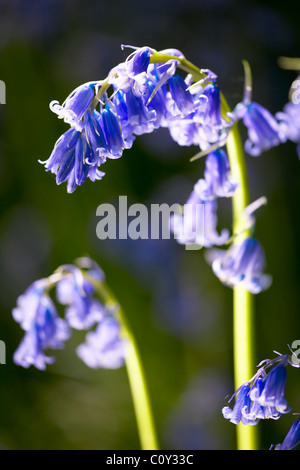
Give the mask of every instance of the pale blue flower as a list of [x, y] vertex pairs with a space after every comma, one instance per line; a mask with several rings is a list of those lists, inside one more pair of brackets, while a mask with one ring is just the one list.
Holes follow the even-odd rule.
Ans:
[[104, 368], [114, 369], [119, 368], [124, 365], [125, 356], [127, 349], [127, 341], [120, 336], [120, 327], [119, 323], [115, 318], [108, 314], [100, 322], [94, 332], [89, 332], [86, 337], [86, 342], [80, 345], [77, 349], [77, 354], [85, 363], [89, 367], [93, 369]]
[[251, 293], [256, 294], [268, 288], [271, 283], [271, 277], [263, 273], [265, 266], [265, 256], [264, 251], [260, 243], [254, 238], [248, 237], [239, 242], [237, 242], [231, 246], [228, 250], [222, 253], [219, 253], [212, 263], [212, 268], [217, 277], [226, 285], [232, 287], [237, 285], [241, 285]]
[[[95, 288], [91, 282], [84, 277], [80, 269], [74, 266], [69, 266], [70, 272], [63, 277], [57, 284], [56, 291], [56, 296], [59, 303], [67, 306], [65, 312], [65, 317], [69, 325], [73, 328], [79, 330], [88, 330], [102, 319], [106, 311], [105, 307], [98, 299], [94, 298]], [[98, 272], [89, 271], [89, 275], [99, 281], [99, 276]]]
[[47, 294], [41, 294], [36, 310], [32, 310], [33, 318], [28, 326], [26, 322], [26, 332], [24, 337], [18, 348], [14, 354], [14, 362], [26, 368], [32, 365], [39, 369], [44, 370], [46, 365], [54, 362], [54, 358], [45, 355], [44, 351], [48, 349], [60, 349], [64, 346], [64, 342], [70, 337], [71, 332], [66, 322], [58, 316], [54, 303]]

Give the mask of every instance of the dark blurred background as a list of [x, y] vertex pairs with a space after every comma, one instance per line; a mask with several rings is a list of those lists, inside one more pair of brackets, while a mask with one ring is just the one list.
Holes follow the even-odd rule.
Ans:
[[[136, 335], [144, 363], [161, 444], [163, 449], [235, 449], [235, 426], [223, 419], [221, 412], [226, 397], [233, 393], [232, 360], [232, 291], [220, 284], [204, 260], [203, 251], [187, 251], [173, 241], [98, 240], [96, 236], [96, 207], [105, 201], [117, 204], [119, 195], [128, 195], [129, 201], [145, 203], [185, 202], [194, 184], [203, 175], [204, 161], [188, 162], [197, 149], [179, 147], [171, 139], [167, 130], [137, 138], [131, 151], [125, 151], [122, 159], [105, 164], [106, 177], [100, 182], [87, 182], [72, 195], [67, 194], [65, 185], [57, 186], [53, 175], [46, 173], [38, 161], [47, 159], [56, 140], [68, 127], [48, 110], [52, 99], [62, 102], [75, 87], [84, 82], [105, 77], [110, 69], [127, 57], [120, 44], [147, 45], [157, 49], [172, 47], [182, 50], [187, 58], [202, 68], [209, 68], [218, 74], [221, 87], [231, 106], [241, 100], [243, 89], [242, 58], [250, 62], [253, 74], [253, 98], [274, 113], [282, 109], [288, 98], [288, 90], [297, 73], [280, 69], [277, 62], [280, 56], [299, 57], [299, 16], [292, 2], [217, 0], [102, 1], [90, 0], [0, 0], [0, 79], [6, 83], [6, 104], [0, 106], [0, 189], [1, 193], [0, 254], [1, 297], [0, 336], [7, 346], [7, 364], [0, 367], [0, 449], [139, 449], [139, 444], [126, 371], [89, 370], [75, 354], [75, 347], [83, 338], [77, 333], [57, 355], [57, 361], [43, 373], [33, 368], [25, 370], [14, 365], [12, 356], [24, 334], [10, 316], [18, 296], [36, 279], [49, 275], [58, 266], [86, 253], [97, 260], [106, 273], [108, 282], [120, 300]], [[287, 345], [300, 338], [299, 299], [299, 164], [294, 143], [287, 143], [256, 158], [247, 157], [252, 200], [265, 194], [269, 203], [257, 215], [257, 236], [264, 246], [267, 259], [267, 272], [273, 275], [273, 287], [256, 297], [257, 362], [274, 355], [273, 350], [288, 353]], [[290, 413], [278, 420], [259, 423], [262, 450], [282, 441], [294, 418]], [[300, 411], [300, 371], [288, 370], [287, 398], [295, 413]], [[221, 201], [219, 215], [220, 226], [231, 227], [230, 201]]]

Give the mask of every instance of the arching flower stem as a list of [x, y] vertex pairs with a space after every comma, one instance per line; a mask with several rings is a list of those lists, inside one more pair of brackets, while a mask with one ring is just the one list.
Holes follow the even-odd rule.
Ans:
[[128, 377], [135, 413], [140, 442], [142, 450], [158, 450], [159, 448], [149, 396], [143, 367], [135, 337], [129, 325], [123, 310], [112, 292], [104, 282], [98, 282], [93, 278], [88, 275], [88, 273], [83, 274], [94, 286], [101, 300], [107, 308], [117, 309], [117, 313], [121, 328], [121, 334], [124, 339], [128, 341], [128, 349], [125, 357], [125, 361]]

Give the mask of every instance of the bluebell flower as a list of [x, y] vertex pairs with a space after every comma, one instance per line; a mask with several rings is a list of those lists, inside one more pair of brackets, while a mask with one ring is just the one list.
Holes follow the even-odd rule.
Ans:
[[[71, 335], [71, 328], [79, 330], [88, 330], [96, 325], [96, 330], [87, 335], [86, 343], [79, 346], [78, 351], [79, 356], [91, 367], [117, 368], [123, 366], [125, 354], [127, 350], [127, 341], [122, 337], [120, 323], [117, 317], [119, 306], [110, 304], [109, 308], [100, 301], [96, 295], [103, 286], [104, 274], [96, 262], [87, 257], [77, 258], [76, 264], [62, 265], [51, 275], [47, 278], [34, 282], [17, 301], [17, 306], [13, 311], [13, 317], [25, 331], [24, 337], [14, 355], [14, 362], [26, 368], [33, 365], [39, 369], [44, 370], [47, 364], [52, 364], [56, 359], [45, 354], [46, 350], [62, 348]], [[65, 318], [60, 318], [55, 305], [49, 294], [50, 290], [56, 286], [56, 301], [65, 307]], [[108, 301], [104, 293], [104, 302]]]
[[50, 104], [50, 109], [66, 122], [80, 132], [83, 128], [82, 117], [90, 105], [95, 95], [95, 83], [88, 83], [80, 86], [71, 93], [61, 106], [58, 101], [52, 101]]
[[233, 424], [239, 424], [240, 422], [245, 425], [254, 425], [259, 422], [254, 418], [247, 417], [247, 413], [249, 416], [249, 410], [251, 403], [250, 399], [249, 394], [251, 388], [249, 383], [245, 382], [237, 391], [234, 396], [237, 396], [234, 406], [232, 409], [229, 406], [223, 407], [222, 412], [225, 419], [229, 419]]
[[77, 354], [85, 363], [89, 367], [93, 369], [104, 368], [114, 369], [123, 366], [126, 352], [127, 350], [127, 341], [120, 336], [120, 326], [118, 321], [111, 315], [107, 314], [99, 323], [95, 331], [87, 333], [86, 342], [78, 346], [77, 350]]
[[[65, 313], [65, 317], [69, 325], [73, 328], [78, 330], [89, 329], [103, 318], [106, 311], [105, 307], [98, 299], [94, 298], [95, 288], [91, 282], [86, 279], [79, 268], [75, 266], [69, 266], [70, 272], [63, 277], [57, 284], [56, 289], [56, 297], [59, 303], [67, 306]], [[102, 279], [98, 272], [88, 271], [90, 276], [94, 278], [98, 281]]]
[[67, 324], [63, 319], [59, 318], [54, 304], [48, 295], [42, 294], [39, 299], [39, 302], [35, 311], [31, 311], [34, 316], [29, 325], [27, 325], [25, 336], [14, 354], [14, 362], [26, 368], [32, 365], [39, 369], [44, 370], [46, 365], [54, 362], [54, 358], [46, 356], [44, 352], [47, 349], [59, 349], [63, 347], [66, 340], [69, 339], [71, 333]]
[[[220, 90], [217, 84], [213, 81], [212, 83], [208, 83], [200, 92], [199, 101], [199, 106], [195, 113], [194, 120], [199, 126], [199, 143], [202, 150], [205, 150], [213, 144], [218, 143], [224, 143], [235, 119], [232, 113], [228, 113], [224, 116], [222, 115], [221, 108], [221, 103]], [[209, 71], [208, 78], [213, 74]]]
[[41, 279], [34, 282], [29, 286], [23, 294], [18, 297], [17, 302], [17, 306], [12, 310], [12, 314], [15, 321], [19, 323], [22, 329], [27, 330], [29, 329], [34, 319], [42, 297], [48, 284], [48, 280], [46, 279]]
[[125, 95], [125, 100], [127, 108], [127, 117], [129, 125], [132, 127], [132, 132], [137, 135], [143, 135], [141, 134], [152, 132], [154, 128], [152, 123], [156, 118], [156, 114], [155, 110], [151, 110], [147, 108], [145, 101], [140, 97], [135, 96], [133, 92], [130, 89]]
[[[248, 417], [254, 419], [258, 420], [263, 419], [279, 419], [281, 413], [274, 407], [268, 406], [270, 405], [261, 404], [258, 400], [261, 396], [264, 389], [266, 379], [267, 375], [262, 370], [261, 374], [256, 377], [254, 381], [250, 391], [249, 390], [250, 405], [247, 411]], [[246, 413], [246, 410], [243, 411]]]
[[237, 183], [233, 182], [230, 176], [230, 167], [228, 157], [225, 151], [221, 149], [218, 149], [209, 153], [206, 158], [206, 165], [204, 175], [204, 179], [200, 179], [196, 184], [194, 188], [196, 192], [203, 201], [215, 199], [217, 197], [232, 197], [238, 185]]
[[172, 138], [177, 144], [181, 146], [200, 145], [201, 139], [199, 134], [200, 126], [194, 120], [192, 116], [187, 118], [181, 119], [171, 120], [168, 124], [169, 131]]
[[283, 127], [278, 121], [266, 108], [255, 102], [251, 101], [249, 104], [244, 103], [238, 104], [234, 112], [238, 120], [242, 118], [244, 124], [248, 130], [248, 138], [245, 143], [245, 151], [252, 156], [258, 156], [263, 152], [287, 140], [286, 133]]
[[156, 88], [157, 83], [154, 81], [148, 80], [147, 85], [147, 90], [145, 96], [145, 100], [147, 107], [150, 111], [154, 110], [156, 114], [155, 119], [153, 119], [152, 124], [154, 129], [161, 127], [168, 127], [169, 122], [170, 118], [170, 113], [167, 107], [167, 90], [164, 84], [157, 89]]
[[131, 59], [126, 61], [127, 65], [127, 70], [129, 71], [129, 75], [131, 75], [131, 73], [135, 76], [141, 73], [146, 72], [150, 63], [150, 51], [148, 47], [141, 47], [143, 48], [138, 48], [136, 52], [133, 55]]
[[236, 401], [233, 408], [225, 406], [222, 411], [224, 417], [237, 425], [240, 421], [244, 424], [256, 424], [262, 419], [271, 419], [275, 420], [279, 419], [282, 414], [288, 413], [292, 410], [288, 405], [284, 396], [285, 390], [287, 373], [286, 368], [289, 363], [291, 364], [287, 355], [280, 355], [279, 357], [272, 360], [263, 361], [254, 377], [242, 385], [235, 393], [229, 402], [236, 396]]
[[300, 160], [300, 105], [292, 102], [288, 102], [284, 107], [282, 112], [276, 113], [276, 117], [285, 131], [287, 139], [297, 144], [297, 154]]
[[194, 111], [195, 107], [195, 103], [194, 98], [191, 93], [187, 89], [187, 85], [185, 81], [180, 74], [174, 74], [168, 81], [169, 85], [169, 89], [173, 100], [181, 113], [185, 115], [189, 114]]
[[287, 377], [287, 372], [286, 368], [288, 356], [282, 356], [281, 362], [277, 365], [273, 367], [271, 371], [269, 372], [265, 381], [263, 389], [260, 395], [256, 399], [259, 404], [266, 406], [275, 407], [280, 413], [284, 413], [288, 408], [287, 401], [284, 396]]
[[96, 111], [91, 112], [90, 110], [87, 110], [84, 116], [84, 133], [90, 149], [90, 156], [88, 162], [91, 165], [100, 165], [105, 162], [106, 158], [109, 154], [103, 130], [100, 123], [101, 115]]
[[110, 106], [106, 106], [101, 112], [102, 126], [109, 153], [110, 158], [118, 158], [122, 156], [123, 150], [127, 145], [123, 138], [121, 126], [116, 114], [112, 110]]
[[256, 294], [268, 288], [271, 283], [271, 276], [262, 273], [265, 267], [265, 256], [263, 248], [256, 238], [247, 237], [240, 241], [235, 243], [226, 251], [222, 253], [219, 253], [212, 263], [212, 268], [217, 277], [226, 285], [232, 287], [240, 285], [250, 292]]
[[119, 64], [110, 71], [108, 77], [108, 81], [117, 91], [121, 90], [126, 93], [130, 88], [134, 94], [139, 97], [145, 94], [147, 88], [146, 84], [147, 78], [147, 71], [150, 61], [151, 50], [147, 46], [142, 48], [137, 48], [123, 63]]
[[[67, 189], [68, 193], [72, 193], [77, 187], [84, 183], [87, 177], [93, 181], [100, 179], [106, 174], [97, 167], [105, 161], [105, 157], [98, 156], [97, 149], [91, 147], [88, 142], [85, 134], [71, 128], [58, 139], [48, 160], [39, 163], [45, 164], [46, 170], [56, 175], [56, 183], [59, 185], [67, 181]], [[89, 129], [88, 125], [86, 125], [88, 135], [90, 139], [92, 133]], [[92, 143], [95, 143], [96, 137]]]
[[218, 86], [214, 82], [206, 85], [203, 91], [201, 92], [202, 96], [206, 97], [206, 100], [202, 101], [203, 105], [200, 109], [197, 117], [200, 122], [204, 125], [209, 124], [213, 128], [222, 128], [221, 100], [220, 95], [220, 90]]
[[277, 450], [296, 450], [296, 449], [300, 443], [300, 418], [298, 418], [292, 425], [285, 438], [282, 444], [277, 444], [274, 449]]
[[194, 189], [185, 204], [183, 214], [174, 214], [170, 221], [170, 227], [178, 243], [188, 245], [198, 245], [201, 247], [210, 247], [214, 245], [222, 245], [229, 239], [229, 233], [227, 229], [223, 229], [219, 235], [216, 228], [217, 226], [217, 204], [216, 200], [208, 201], [203, 201], [199, 196], [195, 189]]

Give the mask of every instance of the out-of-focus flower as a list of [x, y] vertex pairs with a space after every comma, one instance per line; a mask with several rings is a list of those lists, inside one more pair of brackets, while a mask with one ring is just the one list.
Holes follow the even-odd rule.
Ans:
[[15, 321], [19, 323], [23, 330], [28, 330], [31, 324], [34, 319], [41, 300], [41, 298], [48, 284], [48, 280], [46, 279], [41, 279], [34, 282], [29, 286], [23, 294], [18, 297], [17, 302], [17, 306], [12, 310], [12, 314]]
[[63, 347], [65, 342], [70, 336], [70, 330], [67, 324], [63, 319], [59, 318], [54, 304], [48, 295], [41, 293], [36, 310], [31, 310], [32, 319], [29, 326], [27, 326], [25, 335], [20, 345], [14, 354], [14, 362], [26, 368], [32, 365], [42, 370], [46, 369], [46, 364], [54, 362], [54, 358], [46, 356], [43, 352], [47, 349], [59, 349]]
[[[104, 281], [104, 274], [98, 264], [87, 257], [77, 259], [76, 264], [62, 265], [49, 277], [34, 282], [18, 299], [17, 306], [13, 311], [13, 317], [25, 331], [25, 335], [14, 355], [14, 363], [27, 368], [32, 365], [39, 369], [44, 370], [46, 365], [54, 362], [55, 358], [44, 355], [47, 349], [59, 349], [64, 347], [64, 343], [71, 335], [71, 328], [79, 330], [87, 330], [96, 325], [96, 330], [87, 335], [87, 342], [78, 348], [79, 356], [91, 367], [118, 368], [123, 364], [125, 355], [125, 340], [120, 337], [120, 323], [116, 313], [110, 304], [109, 310], [96, 295]], [[60, 318], [54, 302], [50, 297], [49, 291], [56, 286], [56, 301], [65, 307], [65, 318]]]
[[271, 283], [271, 276], [262, 273], [265, 267], [265, 256], [263, 248], [256, 238], [246, 237], [241, 241], [234, 244], [226, 251], [219, 253], [212, 263], [212, 268], [217, 277], [226, 285], [232, 287], [237, 285], [241, 285], [251, 293], [256, 294], [268, 288]]
[[77, 351], [78, 356], [84, 361], [87, 366], [94, 369], [103, 368], [115, 369], [124, 365], [124, 360], [126, 352], [127, 341], [120, 336], [120, 326], [117, 320], [107, 313], [99, 323], [95, 332], [89, 332], [86, 337], [86, 342], [78, 346]]
[[297, 154], [300, 159], [300, 104], [298, 103], [288, 102], [284, 107], [282, 112], [277, 112], [276, 117], [281, 123], [284, 127], [286, 132], [287, 139], [297, 144]]
[[92, 296], [95, 294], [95, 289], [92, 283], [87, 280], [82, 274], [80, 269], [72, 266], [69, 274], [65, 275], [57, 284], [56, 291], [58, 301], [62, 304], [67, 306], [65, 312], [65, 318], [71, 327], [78, 330], [88, 330], [102, 319], [106, 311], [105, 306], [96, 298]]

